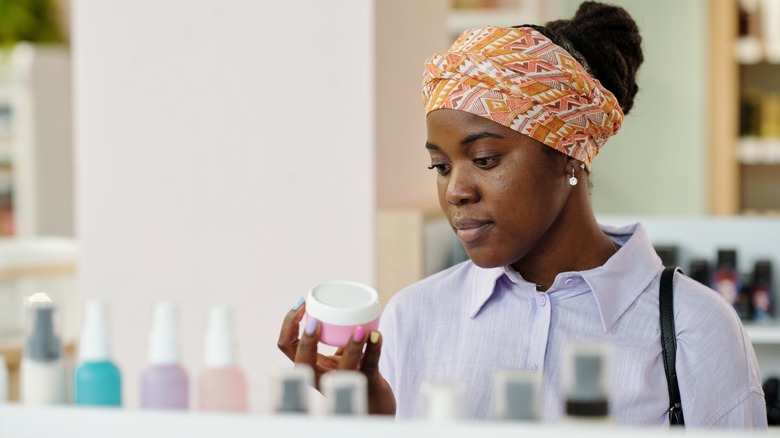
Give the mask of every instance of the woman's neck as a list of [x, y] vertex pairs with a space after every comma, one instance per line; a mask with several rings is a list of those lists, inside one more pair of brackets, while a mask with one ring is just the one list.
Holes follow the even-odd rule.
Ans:
[[539, 290], [546, 291], [552, 284], [559, 273], [592, 269], [604, 264], [619, 248], [600, 228], [587, 199], [571, 199], [567, 205], [550, 228], [539, 240], [536, 246], [524, 257], [511, 265], [528, 281], [536, 283]]

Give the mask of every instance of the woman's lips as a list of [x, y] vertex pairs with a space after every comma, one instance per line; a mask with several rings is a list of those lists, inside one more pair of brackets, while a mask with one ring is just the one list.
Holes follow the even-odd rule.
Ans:
[[492, 222], [481, 220], [465, 218], [459, 219], [454, 219], [452, 224], [460, 240], [465, 244], [471, 243], [477, 240], [485, 234], [491, 226]]

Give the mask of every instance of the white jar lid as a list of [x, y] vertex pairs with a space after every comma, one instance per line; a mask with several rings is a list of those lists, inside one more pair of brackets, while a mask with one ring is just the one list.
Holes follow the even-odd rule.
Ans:
[[352, 325], [366, 324], [378, 318], [381, 313], [381, 305], [376, 290], [364, 284], [352, 281], [328, 281], [316, 285], [309, 291], [306, 301], [306, 312], [313, 317], [324, 323], [347, 326]]

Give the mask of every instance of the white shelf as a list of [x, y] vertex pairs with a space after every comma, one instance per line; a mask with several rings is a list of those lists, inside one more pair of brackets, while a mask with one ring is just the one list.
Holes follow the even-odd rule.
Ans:
[[[315, 436], [326, 438], [349, 436], [369, 436], [377, 438], [448, 436], [454, 438], [468, 438], [476, 436], [489, 436], [493, 438], [532, 436], [543, 438], [564, 438], [574, 436], [581, 438], [640, 437], [647, 438], [677, 436], [682, 432], [659, 427], [616, 427], [610, 424], [575, 422], [552, 425], [524, 422], [462, 421], [394, 421], [389, 417], [309, 417], [289, 414], [277, 416], [159, 411], [155, 412], [123, 409], [105, 409], [81, 407], [30, 406], [0, 403], [0, 435], [33, 437], [74, 436], [84, 438], [112, 436], [117, 438], [142, 436], [153, 437], [186, 436], [211, 437], [267, 437]], [[684, 435], [689, 438], [703, 438], [734, 437], [736, 432], [725, 430], [687, 430]], [[779, 436], [779, 430], [763, 431], [740, 431], [738, 436]]]
[[739, 139], [736, 150], [738, 161], [743, 164], [780, 164], [780, 138], [770, 138], [744, 137]]
[[757, 324], [745, 323], [744, 326], [750, 339], [753, 344], [775, 344], [780, 345], [780, 323], [775, 322], [770, 324], [763, 325]]

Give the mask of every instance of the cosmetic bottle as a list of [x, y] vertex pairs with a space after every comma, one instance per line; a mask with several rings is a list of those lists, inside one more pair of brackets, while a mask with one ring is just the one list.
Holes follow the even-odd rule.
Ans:
[[121, 406], [122, 402], [121, 385], [121, 375], [119, 369], [111, 360], [110, 346], [106, 306], [104, 302], [91, 300], [86, 303], [84, 323], [81, 334], [79, 350], [79, 363], [74, 374], [74, 401], [76, 405]]
[[37, 293], [30, 296], [27, 303], [28, 317], [28, 336], [25, 343], [24, 354], [21, 361], [20, 370], [21, 402], [29, 404], [59, 404], [66, 402], [65, 377], [65, 371], [62, 354], [62, 347], [60, 337], [56, 334], [55, 323], [55, 314], [56, 308], [46, 293]]
[[661, 260], [663, 265], [669, 267], [678, 265], [678, 247], [675, 245], [655, 245], [654, 248], [657, 254]]
[[564, 385], [566, 397], [564, 423], [601, 424], [615, 424], [609, 413], [608, 401], [609, 397], [609, 350], [607, 346], [602, 344], [584, 343], [569, 346], [565, 352]]
[[734, 306], [738, 317], [743, 321], [753, 321], [754, 316], [753, 301], [753, 284], [749, 282], [742, 282], [738, 295], [737, 302]]
[[774, 290], [772, 286], [772, 270], [771, 261], [767, 260], [760, 260], [755, 263], [753, 277], [752, 294], [753, 312], [754, 320], [759, 323], [767, 323], [772, 321], [774, 312]]
[[703, 259], [693, 259], [690, 263], [688, 272], [690, 277], [691, 278], [708, 287], [711, 287], [711, 283], [712, 277], [711, 275], [710, 264], [707, 260]]
[[429, 382], [423, 384], [421, 390], [424, 401], [424, 416], [426, 420], [436, 422], [449, 422], [462, 420], [463, 416], [463, 399], [464, 389], [462, 385], [456, 383], [442, 382]]
[[292, 367], [294, 368], [279, 370], [275, 375], [272, 382], [273, 398], [272, 404], [274, 412], [278, 414], [308, 414], [310, 410], [308, 396], [308, 388], [312, 386], [314, 382], [314, 373], [310, 366], [301, 364], [297, 364]]
[[179, 363], [179, 342], [177, 330], [177, 320], [176, 309], [173, 303], [167, 302], [159, 302], [155, 305], [150, 335], [148, 357], [149, 365], [143, 373], [141, 380], [141, 409], [178, 410], [187, 410], [189, 405], [189, 385], [187, 373]]
[[232, 316], [229, 306], [215, 306], [210, 309], [207, 332], [205, 339], [205, 362], [206, 368], [199, 377], [199, 410], [204, 411], [243, 412], [247, 411], [247, 384], [245, 374], [236, 366], [235, 349], [235, 340], [232, 329]]
[[321, 379], [321, 389], [326, 401], [326, 415], [348, 415], [358, 416], [367, 414], [367, 381], [365, 375], [357, 371], [348, 371], [334, 371], [324, 374]]
[[532, 422], [538, 419], [539, 394], [540, 382], [540, 374], [522, 370], [502, 370], [497, 372], [494, 378], [494, 388], [495, 412], [494, 416], [497, 420], [510, 421], [521, 421]]
[[5, 403], [8, 399], [8, 371], [7, 364], [3, 356], [0, 354], [0, 403]]
[[735, 250], [731, 249], [718, 249], [717, 264], [712, 279], [712, 288], [722, 295], [725, 300], [736, 307], [738, 306], [740, 287], [740, 278], [737, 269], [737, 255]]

